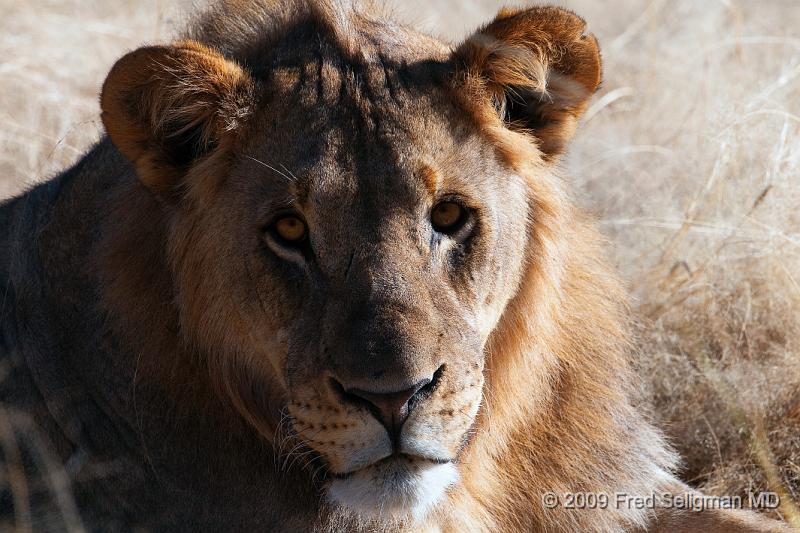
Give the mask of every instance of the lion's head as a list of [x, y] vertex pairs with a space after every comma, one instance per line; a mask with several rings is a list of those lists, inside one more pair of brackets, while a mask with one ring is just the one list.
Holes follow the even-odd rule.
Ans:
[[[277, 448], [276, 428], [289, 427], [294, 438], [288, 445], [312, 452], [325, 467], [329, 499], [362, 515], [423, 516], [459, 478], [460, 461], [470, 441], [482, 402], [493, 393], [486, 358], [488, 345], [531, 260], [531, 249], [544, 242], [538, 226], [560, 199], [536, 180], [543, 175], [552, 184], [552, 167], [600, 80], [599, 49], [579, 18], [562, 9], [541, 7], [505, 12], [455, 49], [408, 29], [359, 12], [319, 4], [299, 13], [297, 6], [274, 12], [263, 6], [228, 13], [225, 4], [198, 23], [194, 40], [136, 50], [116, 63], [102, 93], [103, 120], [110, 138], [135, 167], [140, 181], [158, 198], [169, 218], [167, 236], [181, 338], [197, 352], [222, 395]], [[271, 18], [271, 33], [254, 37], [251, 21]]]

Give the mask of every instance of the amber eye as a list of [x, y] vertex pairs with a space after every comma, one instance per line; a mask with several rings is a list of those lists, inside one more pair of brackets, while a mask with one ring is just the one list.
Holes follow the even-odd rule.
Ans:
[[293, 216], [284, 216], [276, 221], [274, 225], [274, 231], [279, 237], [288, 243], [293, 244], [299, 243], [306, 237], [307, 231], [306, 225], [300, 218]]
[[431, 215], [431, 219], [434, 229], [438, 232], [448, 234], [455, 233], [463, 224], [466, 214], [464, 207], [457, 203], [450, 201], [445, 201], [434, 206]]

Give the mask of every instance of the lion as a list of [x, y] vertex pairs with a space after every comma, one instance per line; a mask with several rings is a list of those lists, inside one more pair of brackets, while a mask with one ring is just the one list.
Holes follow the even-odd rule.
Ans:
[[[115, 64], [102, 87], [101, 106], [106, 135], [73, 168], [0, 206], [0, 272], [5, 280], [0, 334], [8, 376], [1, 382], [3, 404], [32, 417], [68, 473], [80, 522], [90, 529], [297, 531], [781, 531], [785, 526], [743, 511], [712, 508], [700, 512], [667, 504], [671, 495], [702, 497], [676, 478], [676, 456], [631, 398], [636, 386], [624, 290], [604, 258], [605, 243], [590, 219], [574, 206], [557, 164], [601, 79], [600, 47], [579, 16], [558, 7], [507, 9], [461, 44], [453, 47], [370, 10], [333, 1], [228, 0], [201, 14], [181, 41], [132, 51]], [[18, 490], [4, 517], [46, 528], [57, 512], [40, 509], [44, 499], [20, 499]], [[4, 447], [4, 460], [33, 476], [41, 463], [27, 453], [12, 457]], [[569, 494], [595, 495], [570, 506]], [[656, 495], [652, 505], [630, 505]]]

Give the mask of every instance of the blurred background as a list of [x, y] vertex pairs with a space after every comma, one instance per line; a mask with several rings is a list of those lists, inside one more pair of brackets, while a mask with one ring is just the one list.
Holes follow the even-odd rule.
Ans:
[[[684, 457], [683, 479], [715, 495], [746, 495], [767, 489], [781, 494], [782, 506], [767, 513], [800, 523], [795, 502], [800, 502], [800, 37], [800, 4], [795, 0], [576, 0], [559, 3], [580, 14], [600, 40], [604, 62], [604, 83], [585, 116], [578, 135], [562, 165], [573, 184], [576, 201], [594, 214], [611, 243], [611, 257], [629, 285], [638, 322], [639, 366], [644, 378], [640, 401]], [[118, 56], [142, 44], [168, 40], [180, 30], [193, 4], [174, 0], [0, 0], [0, 199], [19, 193], [76, 161], [101, 134], [97, 93], [107, 72]], [[398, 18], [455, 43], [495, 14], [501, 3], [488, 0], [398, 0], [390, 5]]]

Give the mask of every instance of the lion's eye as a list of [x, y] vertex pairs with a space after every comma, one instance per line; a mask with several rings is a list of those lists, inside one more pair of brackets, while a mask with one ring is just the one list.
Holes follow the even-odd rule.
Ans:
[[295, 216], [284, 216], [276, 221], [274, 224], [275, 233], [282, 239], [288, 243], [293, 244], [301, 243], [307, 234], [307, 228], [305, 223], [299, 218]]
[[434, 206], [431, 215], [431, 221], [434, 228], [438, 233], [451, 234], [457, 231], [463, 224], [466, 218], [466, 211], [463, 206], [455, 202], [449, 201], [444, 201]]

